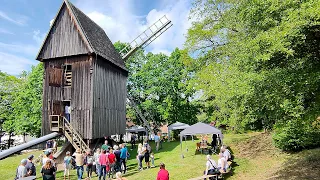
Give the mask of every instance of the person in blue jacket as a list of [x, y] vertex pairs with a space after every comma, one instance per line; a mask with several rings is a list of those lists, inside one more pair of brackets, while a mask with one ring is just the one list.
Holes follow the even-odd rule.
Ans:
[[127, 167], [126, 166], [126, 160], [128, 157], [128, 152], [127, 148], [125, 144], [121, 144], [120, 146], [121, 148], [120, 153], [121, 151], [120, 156], [120, 168], [123, 164], [124, 169], [123, 170], [123, 174], [127, 173], [126, 172]]

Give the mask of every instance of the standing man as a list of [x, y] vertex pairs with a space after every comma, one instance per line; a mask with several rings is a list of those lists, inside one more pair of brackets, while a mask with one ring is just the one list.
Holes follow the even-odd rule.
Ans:
[[29, 176], [29, 174], [25, 166], [26, 166], [27, 162], [27, 161], [28, 160], [25, 159], [21, 160], [21, 163], [17, 169], [16, 174], [17, 179], [23, 178]]
[[122, 163], [124, 167], [123, 174], [127, 173], [126, 172], [127, 167], [126, 166], [126, 160], [128, 152], [128, 151], [125, 144], [122, 144], [122, 149], [119, 151], [121, 152], [120, 155], [120, 168], [122, 165]]
[[81, 180], [83, 175], [84, 169], [84, 157], [82, 153], [81, 154], [81, 149], [79, 149], [81, 148], [77, 149], [75, 155], [74, 153], [76, 164], [77, 174], [78, 180]]
[[156, 134], [154, 135], [154, 139], [156, 146], [156, 151], [159, 151], [160, 139], [159, 133], [160, 134], [159, 132], [158, 134]]
[[132, 134], [131, 137], [131, 150], [133, 150], [135, 146], [136, 141], [136, 137], [135, 134]]
[[71, 107], [68, 105], [66, 105], [65, 108], [65, 114], [66, 118], [70, 124], [70, 119]]
[[105, 142], [101, 147], [101, 149], [107, 151], [109, 149], [108, 140], [105, 140]]
[[169, 173], [165, 168], [165, 164], [164, 163], [160, 163], [160, 169], [158, 173], [157, 178], [156, 180], [169, 180]]
[[29, 172], [30, 172], [29, 175], [32, 176], [36, 176], [36, 168], [33, 162], [32, 161], [34, 157], [34, 155], [30, 155], [29, 157], [28, 155], [27, 162], [27, 163], [25, 167], [28, 173]]
[[[114, 153], [116, 157], [115, 171], [117, 171], [115, 172], [121, 171], [121, 166], [120, 159], [121, 161], [120, 157], [121, 151], [120, 151], [118, 146], [116, 144], [114, 147]], [[121, 144], [120, 145], [121, 147]]]

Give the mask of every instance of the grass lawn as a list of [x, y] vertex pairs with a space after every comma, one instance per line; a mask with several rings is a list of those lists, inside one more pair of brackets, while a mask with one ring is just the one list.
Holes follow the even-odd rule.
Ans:
[[[238, 166], [234, 167], [233, 176], [226, 177], [228, 179], [313, 179], [319, 176], [320, 169], [319, 165], [320, 155], [320, 149], [308, 150], [294, 154], [285, 154], [273, 147], [270, 134], [265, 134], [258, 132], [242, 134], [226, 134], [224, 141], [226, 144], [231, 146], [231, 148], [235, 155], [235, 160]], [[150, 180], [155, 179], [159, 168], [158, 166], [160, 162], [164, 162], [170, 174], [170, 179], [177, 180], [183, 180], [194, 177], [201, 176], [205, 168], [206, 159], [204, 154], [195, 154], [195, 143], [190, 140], [185, 143], [184, 141], [182, 149], [185, 158], [181, 159], [181, 150], [180, 143], [176, 141], [163, 143], [163, 148], [159, 152], [155, 152], [155, 162], [156, 168], [146, 169], [142, 171], [138, 171], [137, 161], [135, 158], [136, 154], [136, 150], [131, 151], [129, 146], [128, 148], [131, 155], [127, 163], [128, 171], [125, 176], [130, 180]], [[0, 161], [0, 168], [1, 180], [12, 179], [15, 174], [15, 170], [21, 159], [27, 157], [30, 153], [21, 155], [13, 156]], [[305, 166], [304, 173], [294, 173], [301, 163]], [[63, 179], [63, 173], [60, 169], [57, 175], [57, 179]], [[312, 168], [318, 172], [316, 173], [309, 173], [313, 175], [308, 175], [308, 168]], [[76, 173], [73, 169], [71, 179], [76, 179]], [[36, 152], [31, 152], [37, 157], [41, 152], [40, 150]], [[213, 159], [217, 160], [217, 155], [213, 155]], [[152, 148], [155, 149], [154, 143], [151, 143]], [[41, 170], [37, 165], [37, 173]], [[95, 177], [92, 179], [99, 179]]]

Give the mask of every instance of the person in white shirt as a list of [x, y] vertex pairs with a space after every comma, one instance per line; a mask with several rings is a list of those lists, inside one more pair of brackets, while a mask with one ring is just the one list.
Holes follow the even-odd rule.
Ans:
[[21, 159], [21, 163], [20, 165], [17, 169], [16, 174], [17, 179], [23, 178], [29, 176], [29, 173], [31, 173], [31, 172], [27, 172], [27, 170], [25, 166], [26, 166], [27, 162], [26, 158], [25, 160], [24, 158], [22, 161]]
[[217, 171], [217, 166], [216, 162], [212, 159], [211, 160], [211, 156], [209, 155], [207, 155], [206, 158], [207, 159], [206, 166], [206, 170], [204, 171], [204, 175], [212, 175], [219, 174], [219, 171]]
[[139, 142], [137, 153], [137, 159], [139, 163], [139, 170], [143, 170], [142, 163], [142, 162], [144, 158], [145, 151], [142, 144], [140, 143]]
[[222, 153], [219, 153], [218, 157], [219, 155], [218, 164], [218, 168], [220, 171], [221, 172], [226, 172], [226, 171], [228, 168], [228, 164], [226, 159], [225, 158]]
[[156, 151], [160, 150], [159, 149], [160, 142], [160, 138], [159, 133], [154, 135], [154, 139], [156, 146]]
[[224, 158], [228, 161], [232, 161], [231, 156], [231, 154], [229, 150], [228, 150], [226, 145], [224, 145], [221, 147], [221, 151], [223, 154]]

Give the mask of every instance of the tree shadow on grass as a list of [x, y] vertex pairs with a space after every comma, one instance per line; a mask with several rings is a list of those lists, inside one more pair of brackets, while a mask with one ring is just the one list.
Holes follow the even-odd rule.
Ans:
[[312, 180], [319, 179], [320, 175], [320, 149], [318, 148], [319, 149], [315, 149], [302, 152], [293, 155], [284, 163], [283, 168], [277, 171], [272, 177], [268, 178], [269, 179], [279, 179], [283, 180], [292, 179], [308, 179]]
[[[137, 143], [134, 149], [131, 149], [131, 145], [128, 144], [128, 151], [130, 155], [129, 159], [128, 157], [127, 168], [127, 172], [125, 176], [130, 176], [140, 172], [138, 169], [138, 160], [136, 159], [137, 153], [137, 148], [138, 144]], [[149, 141], [149, 143], [155, 156], [155, 162], [160, 159], [157, 155], [159, 153], [169, 152], [176, 148], [176, 147], [180, 145], [180, 141], [163, 142], [162, 144], [162, 148], [159, 149], [159, 151], [156, 151], [156, 146], [154, 142], [155, 141]], [[144, 158], [143, 161], [143, 166], [146, 167], [145, 160]], [[155, 168], [159, 167], [160, 166], [156, 166]], [[149, 160], [151, 161], [151, 159]], [[151, 162], [150, 163], [151, 166]]]

